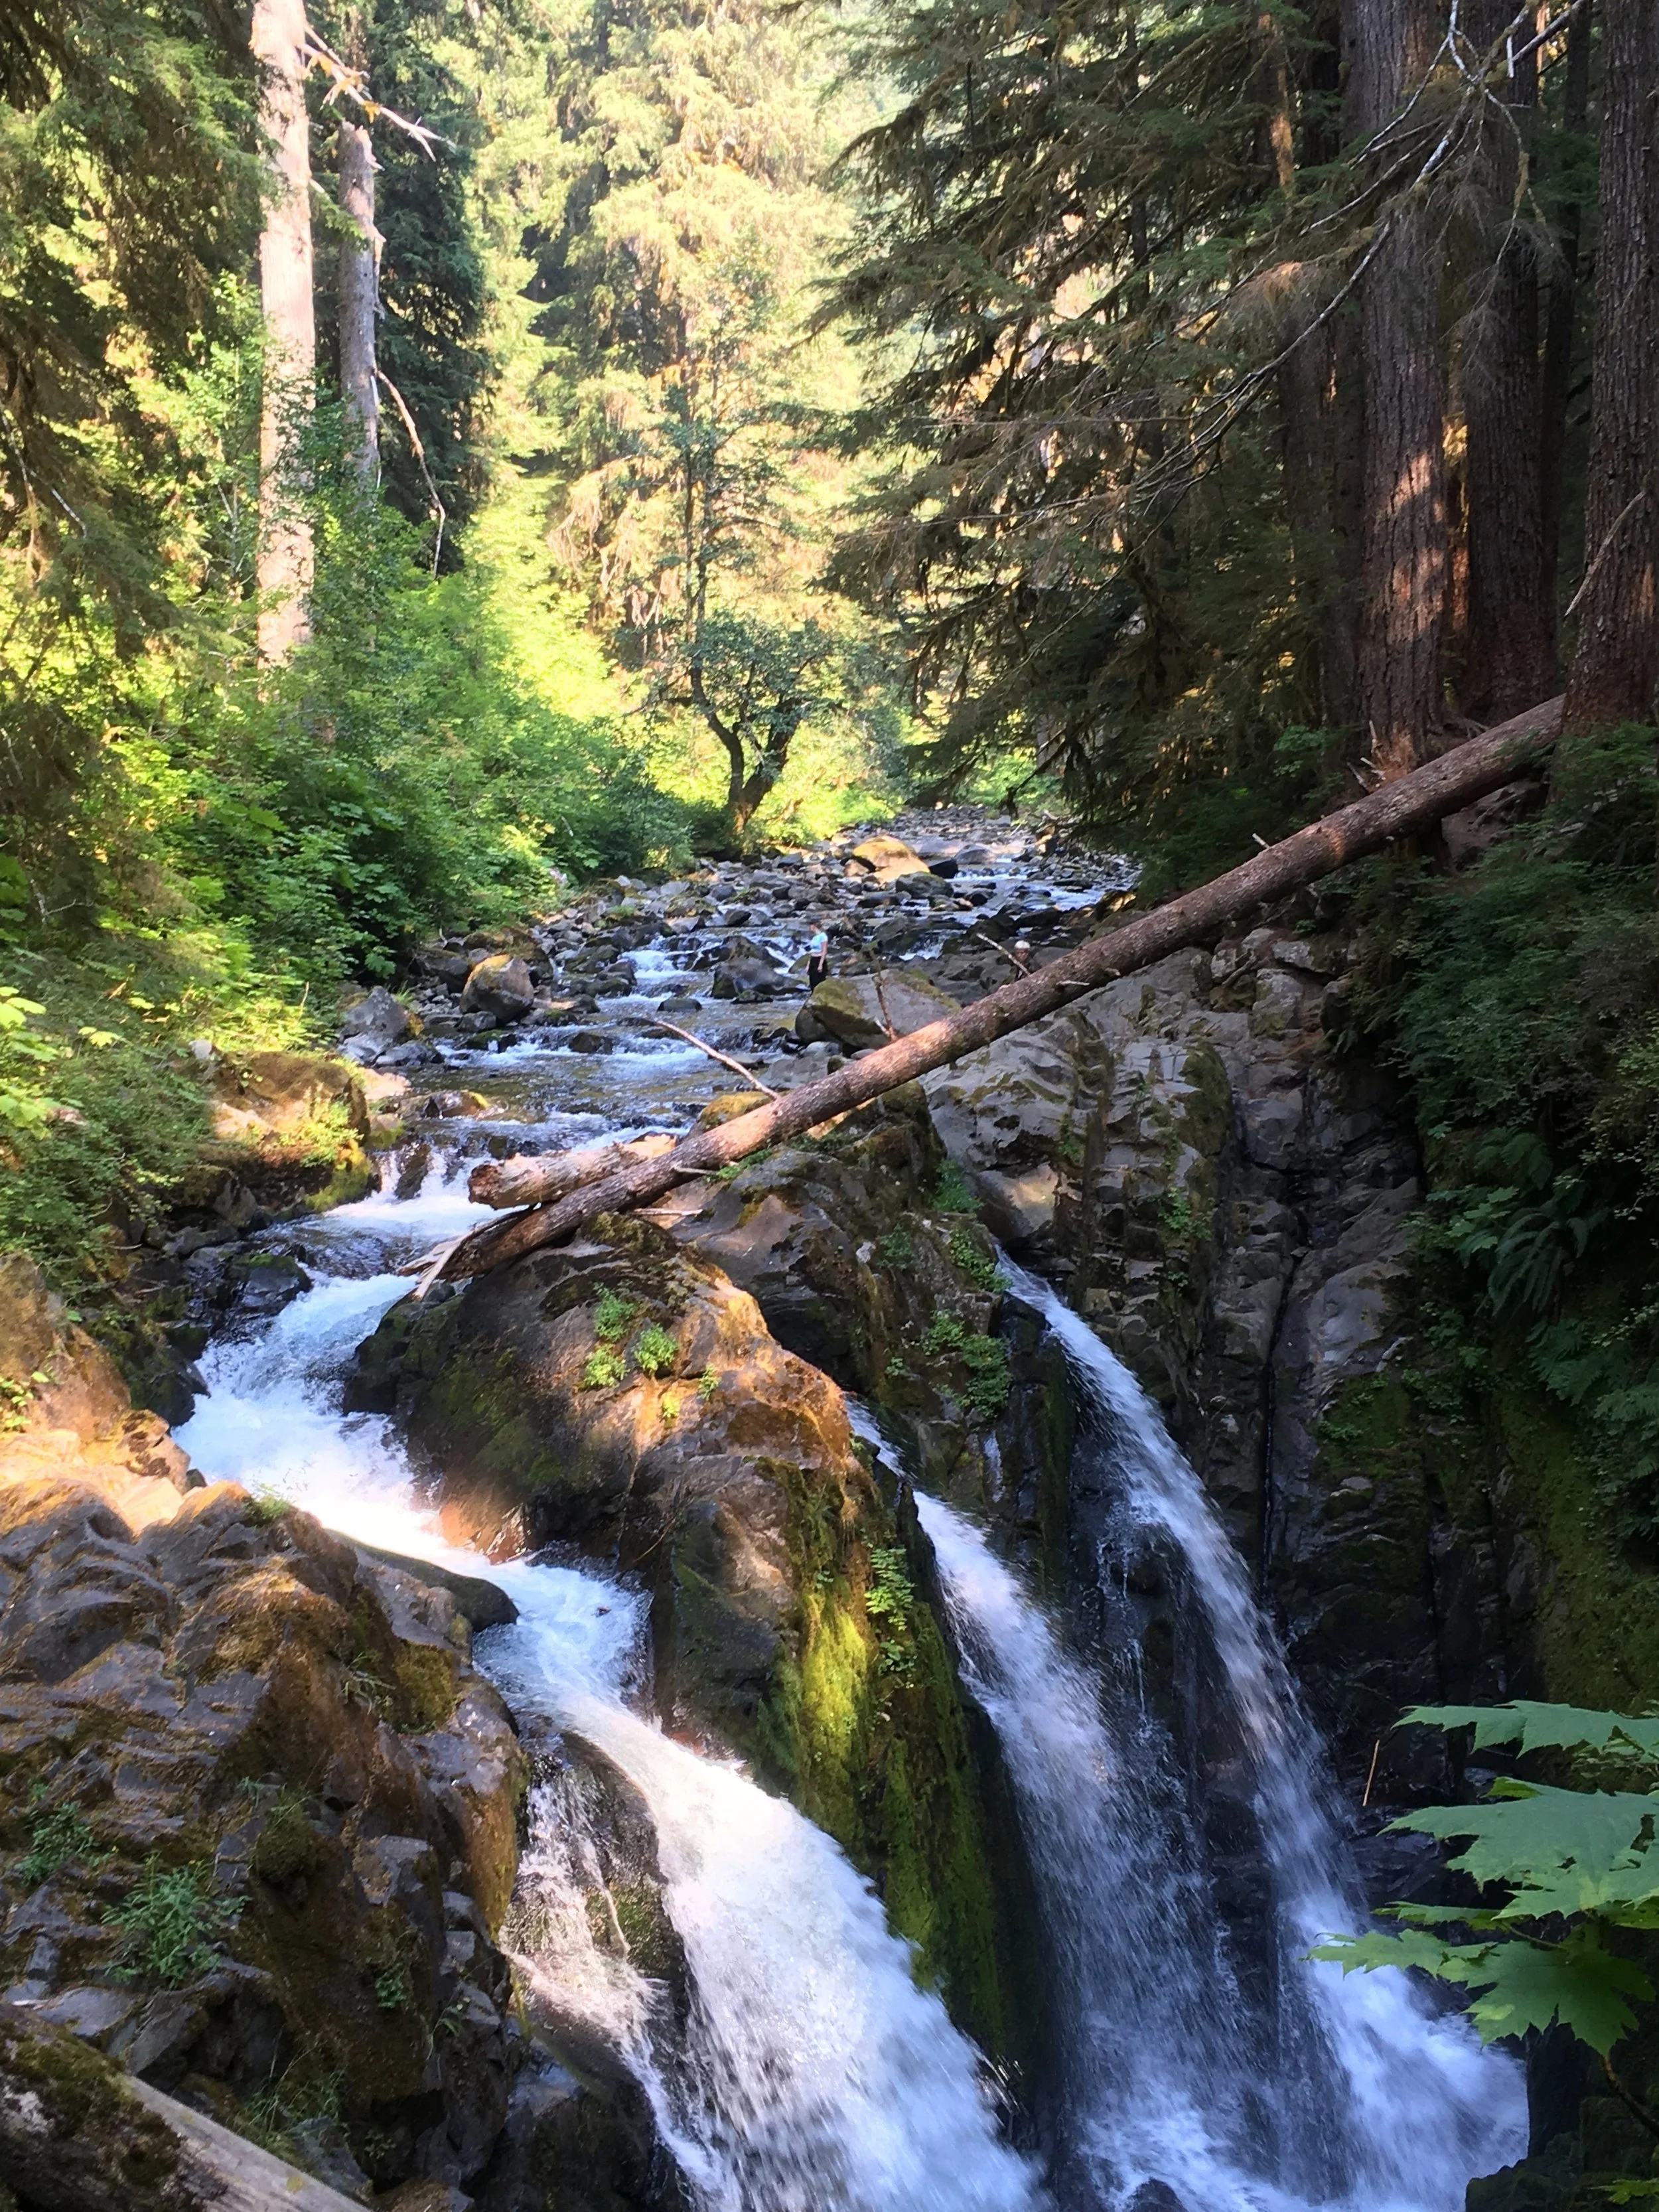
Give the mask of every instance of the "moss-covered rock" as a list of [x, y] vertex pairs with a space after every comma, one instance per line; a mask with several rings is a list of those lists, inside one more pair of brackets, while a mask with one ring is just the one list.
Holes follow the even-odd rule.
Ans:
[[1017, 2040], [1001, 1987], [998, 1919], [975, 1775], [953, 1672], [933, 1611], [913, 1587], [894, 1510], [853, 1445], [844, 1401], [833, 1382], [776, 1343], [752, 1297], [702, 1258], [638, 1218], [599, 1223], [589, 1243], [498, 1271], [411, 1324], [394, 1310], [395, 1361], [372, 1352], [382, 1376], [395, 1364], [397, 1407], [438, 1473], [447, 1525], [497, 1550], [572, 1542], [649, 1584], [659, 1705], [666, 1725], [711, 1735], [819, 1820], [881, 1884], [890, 1913], [965, 2024], [997, 2050]]

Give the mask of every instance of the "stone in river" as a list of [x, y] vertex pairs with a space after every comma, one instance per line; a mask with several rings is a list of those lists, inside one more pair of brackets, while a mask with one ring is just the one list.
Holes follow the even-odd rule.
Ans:
[[533, 1006], [536, 988], [527, 963], [520, 957], [497, 954], [480, 961], [470, 973], [463, 994], [463, 1006], [470, 1011], [487, 1012], [501, 1022], [510, 1023], [523, 1019]]
[[577, 1031], [568, 1040], [568, 1048], [576, 1053], [592, 1054], [609, 1053], [614, 1049], [614, 1039], [607, 1031], [586, 1027]]
[[377, 985], [362, 999], [347, 1011], [342, 1021], [343, 1055], [351, 1059], [371, 1060], [413, 1036], [414, 1025], [407, 1011], [384, 985]]
[[753, 1004], [777, 996], [787, 988], [787, 981], [766, 961], [742, 957], [728, 961], [715, 971], [710, 988], [713, 997]]
[[909, 875], [927, 875], [930, 872], [927, 862], [902, 839], [883, 834], [866, 839], [852, 848], [848, 860], [878, 884], [887, 884]]
[[919, 975], [887, 969], [878, 979], [869, 975], [832, 977], [819, 986], [795, 1018], [796, 1034], [808, 1043], [833, 1038], [854, 1051], [884, 1044], [892, 1036], [906, 1035], [958, 1010], [957, 1002]]

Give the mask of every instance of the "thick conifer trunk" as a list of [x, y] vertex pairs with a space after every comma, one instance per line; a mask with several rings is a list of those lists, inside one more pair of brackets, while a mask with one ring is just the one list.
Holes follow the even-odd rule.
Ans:
[[[1519, 148], [1508, 117], [1487, 113], [1483, 158], [1495, 264], [1478, 274], [1471, 331], [1463, 356], [1463, 393], [1467, 436], [1468, 619], [1461, 697], [1465, 710], [1481, 719], [1504, 720], [1550, 690], [1554, 673], [1554, 622], [1544, 538], [1537, 260], [1514, 204], [1520, 169]], [[1526, 54], [1494, 82], [1493, 93], [1523, 132], [1538, 99], [1536, 55]], [[1514, 17], [1513, 0], [1478, 0], [1469, 16], [1469, 36], [1482, 54], [1498, 40]]]
[[[1361, 343], [1364, 368], [1364, 453], [1360, 539], [1360, 608], [1358, 691], [1362, 744], [1386, 778], [1407, 773], [1424, 756], [1429, 732], [1440, 718], [1442, 641], [1447, 590], [1447, 527], [1443, 462], [1444, 391], [1438, 331], [1438, 259], [1429, 216], [1408, 195], [1384, 210], [1387, 234], [1361, 288]], [[1345, 9], [1350, 136], [1363, 142], [1387, 123], [1425, 76], [1439, 40], [1432, 0], [1348, 0]]]
[[[1540, 501], [1546, 595], [1553, 629], [1561, 531], [1564, 466], [1576, 331], [1577, 283], [1582, 228], [1581, 211], [1576, 198], [1563, 214], [1548, 273], [1548, 293], [1540, 380]], [[1563, 130], [1576, 134], [1585, 131], [1588, 118], [1593, 0], [1583, 0], [1568, 25], [1565, 89], [1560, 116]]]
[[375, 222], [375, 165], [368, 125], [342, 113], [338, 122], [338, 183], [341, 209], [356, 227], [356, 235], [343, 240], [339, 250], [339, 377], [348, 416], [348, 434], [358, 472], [371, 489], [378, 483], [380, 413], [376, 332], [380, 238]]
[[1656, 445], [1659, 436], [1659, 270], [1656, 192], [1659, 181], [1654, 106], [1659, 87], [1659, 24], [1654, 0], [1603, 0], [1599, 242], [1590, 450], [1586, 501], [1585, 573], [1566, 697], [1566, 726], [1585, 728], [1649, 718], [1659, 671], [1659, 485], [1656, 482]]
[[303, 0], [253, 0], [250, 44], [259, 69], [259, 112], [275, 180], [259, 242], [260, 288], [265, 343], [260, 439], [260, 523], [256, 568], [259, 595], [258, 644], [262, 659], [280, 664], [309, 634], [307, 598], [314, 568], [313, 544], [295, 448], [298, 427], [312, 404], [315, 362], [313, 240], [309, 200], [311, 177], [303, 52], [307, 27]]

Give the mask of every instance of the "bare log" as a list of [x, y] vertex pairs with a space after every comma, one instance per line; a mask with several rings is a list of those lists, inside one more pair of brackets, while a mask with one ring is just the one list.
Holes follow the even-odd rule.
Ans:
[[782, 1142], [1075, 1002], [1080, 996], [1235, 926], [1255, 912], [1397, 838], [1414, 835], [1511, 780], [1554, 742], [1563, 705], [1559, 697], [1487, 732], [1257, 854], [1238, 867], [988, 994], [973, 1005], [859, 1058], [820, 1082], [803, 1086], [716, 1128], [695, 1133], [670, 1151], [469, 1234], [445, 1260], [441, 1273], [452, 1280], [480, 1273], [568, 1238], [601, 1214], [647, 1204], [691, 1175], [719, 1169], [764, 1147]]
[[502, 1161], [488, 1161], [473, 1170], [469, 1182], [469, 1194], [473, 1202], [499, 1208], [544, 1203], [557, 1199], [584, 1184], [614, 1175], [638, 1163], [659, 1158], [674, 1150], [674, 1139], [665, 1135], [650, 1135], [628, 1143], [583, 1147], [544, 1155], [517, 1155]]

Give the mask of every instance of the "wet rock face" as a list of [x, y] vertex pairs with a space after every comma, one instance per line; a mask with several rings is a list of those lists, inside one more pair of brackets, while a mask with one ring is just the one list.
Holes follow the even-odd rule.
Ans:
[[1053, 1276], [1157, 1398], [1250, 1559], [1258, 1561], [1294, 1668], [1345, 1768], [1363, 1783], [1374, 1744], [1409, 1701], [1499, 1697], [1527, 1663], [1529, 1557], [1494, 1504], [1495, 1469], [1451, 1452], [1405, 1383], [1409, 1235], [1420, 1185], [1408, 1116], [1395, 1086], [1375, 1067], [1334, 1060], [1323, 1047], [1323, 1012], [1347, 958], [1337, 940], [1265, 928], [1208, 952], [1182, 953], [926, 1080], [935, 1122], [994, 1227], [1015, 1253]]
[[195, 1488], [172, 1440], [134, 1431], [102, 1356], [59, 1335], [49, 1357], [61, 1375], [0, 1452], [0, 1956], [12, 1997], [108, 2050], [134, 2071], [246, 2130], [255, 2106], [287, 2155], [352, 2187], [424, 2175], [458, 2183], [482, 2166], [506, 2112], [512, 2057], [506, 1964], [491, 1938], [513, 1885], [520, 1752], [501, 1700], [470, 1665], [468, 1632], [448, 1595], [358, 1553], [301, 1513], [268, 1510], [232, 1485]]

